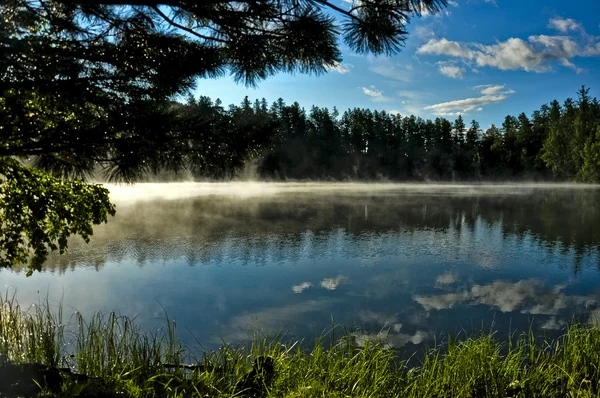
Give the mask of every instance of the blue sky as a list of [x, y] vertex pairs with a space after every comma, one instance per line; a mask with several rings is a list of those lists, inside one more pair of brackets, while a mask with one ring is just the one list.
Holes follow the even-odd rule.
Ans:
[[[246, 94], [252, 99], [265, 97], [270, 104], [281, 96], [288, 104], [297, 101], [308, 109], [313, 105], [331, 108], [336, 105], [340, 111], [356, 107], [384, 110], [405, 115], [413, 114], [426, 118], [445, 117], [454, 120], [459, 113], [469, 121], [476, 118], [484, 129], [493, 123], [500, 125], [507, 114], [517, 115], [522, 112], [528, 114], [554, 99], [561, 101], [576, 94], [581, 85], [591, 86], [591, 95], [600, 96], [600, 0], [528, 0], [456, 0], [441, 14], [414, 18], [409, 26], [410, 35], [402, 52], [391, 57], [358, 56], [342, 44], [343, 63], [322, 76], [279, 74], [260, 83], [258, 88], [250, 88], [235, 83], [231, 77], [198, 81], [197, 93], [220, 99], [226, 104], [239, 104]], [[352, 0], [332, 0], [346, 8]]]

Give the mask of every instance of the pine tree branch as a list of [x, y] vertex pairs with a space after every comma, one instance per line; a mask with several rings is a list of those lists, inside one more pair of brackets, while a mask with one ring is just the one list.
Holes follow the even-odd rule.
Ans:
[[204, 40], [210, 41], [214, 41], [226, 44], [231, 44], [231, 42], [229, 41], [213, 37], [205, 36], [174, 21], [161, 11], [157, 6], [152, 6], [153, 10], [166, 21], [177, 28], [185, 31], [195, 36]]
[[315, 0], [315, 2], [325, 6], [332, 9], [333, 10], [359, 22], [362, 22], [362, 20], [352, 13], [337, 6], [336, 6], [328, 1], [324, 0]]

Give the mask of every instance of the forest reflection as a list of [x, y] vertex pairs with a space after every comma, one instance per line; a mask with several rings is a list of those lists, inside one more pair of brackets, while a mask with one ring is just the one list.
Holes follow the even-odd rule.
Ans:
[[490, 190], [471, 190], [466, 194], [450, 190], [438, 192], [409, 192], [377, 191], [369, 193], [333, 192], [297, 192], [247, 198], [224, 196], [206, 196], [167, 200], [159, 199], [118, 204], [118, 214], [106, 225], [97, 227], [89, 245], [75, 239], [70, 242], [68, 254], [51, 258], [44, 268], [48, 271], [61, 273], [80, 267], [94, 267], [100, 270], [106, 262], [133, 261], [143, 267], [148, 261], [168, 261], [183, 258], [191, 266], [232, 263], [259, 265], [293, 263], [300, 258], [392, 256], [453, 255], [460, 252], [468, 256], [468, 249], [478, 250], [478, 237], [490, 230], [498, 230], [503, 240], [512, 239], [541, 247], [549, 253], [572, 254], [571, 264], [563, 264], [578, 273], [584, 265], [583, 259], [592, 255], [596, 258], [595, 265], [600, 268], [600, 230], [597, 225], [600, 215], [600, 189], [541, 189], [529, 188], [504, 190], [500, 187]]

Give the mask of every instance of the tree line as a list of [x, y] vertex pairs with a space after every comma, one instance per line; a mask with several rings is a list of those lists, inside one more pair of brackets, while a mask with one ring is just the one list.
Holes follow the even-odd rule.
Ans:
[[[523, 112], [517, 116], [507, 115], [500, 126], [492, 125], [484, 132], [476, 120], [472, 120], [468, 126], [461, 115], [453, 121], [440, 117], [433, 120], [367, 109], [356, 108], [340, 113], [337, 108], [330, 109], [313, 106], [308, 111], [295, 102], [288, 106], [282, 98], [270, 105], [263, 99], [252, 102], [246, 97], [240, 105], [232, 105], [225, 109], [219, 100], [213, 102], [209, 97], [189, 98], [186, 104], [176, 105], [184, 109], [206, 112], [214, 112], [230, 121], [226, 123], [246, 126], [241, 130], [249, 133], [230, 138], [247, 146], [255, 143], [261, 146], [254, 152], [259, 176], [266, 179], [368, 180], [373, 179], [466, 181], [527, 179], [572, 181], [600, 183], [600, 104], [597, 99], [590, 97], [589, 89], [584, 86], [578, 91], [576, 99], [568, 98], [561, 104], [556, 100], [543, 105], [529, 116]], [[194, 173], [197, 176], [229, 177], [241, 161], [231, 167], [217, 168], [206, 174]]]

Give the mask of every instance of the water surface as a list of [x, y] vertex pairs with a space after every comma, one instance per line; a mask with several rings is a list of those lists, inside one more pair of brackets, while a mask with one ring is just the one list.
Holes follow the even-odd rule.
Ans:
[[500, 335], [532, 326], [538, 333], [557, 333], [573, 318], [589, 323], [600, 317], [600, 223], [600, 189], [594, 187], [517, 185], [485, 186], [460, 185], [312, 184], [144, 184], [110, 187], [118, 215], [96, 230], [90, 245], [73, 238], [68, 255], [52, 257], [42, 272], [26, 279], [24, 272], [0, 270], [0, 281], [9, 295], [15, 293], [21, 305], [29, 305], [48, 295], [54, 305], [62, 297], [67, 315], [77, 310], [86, 315], [98, 310], [113, 311], [134, 317], [148, 330], [164, 324], [164, 310], [176, 321], [183, 341], [215, 349], [222, 341], [237, 342], [284, 332], [288, 338], [313, 338], [335, 324], [355, 330], [363, 338], [384, 337], [390, 346], [412, 350], [454, 332], [494, 328]]

